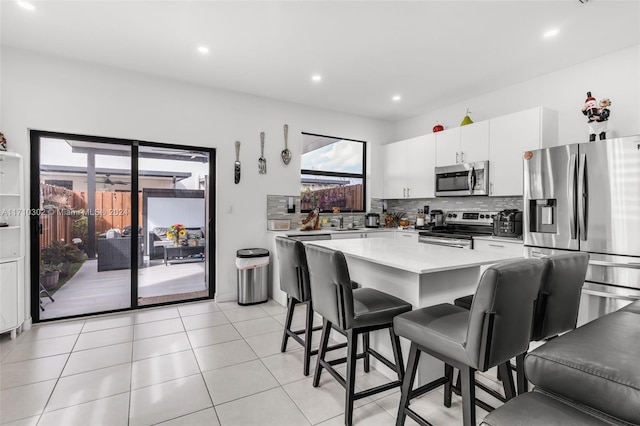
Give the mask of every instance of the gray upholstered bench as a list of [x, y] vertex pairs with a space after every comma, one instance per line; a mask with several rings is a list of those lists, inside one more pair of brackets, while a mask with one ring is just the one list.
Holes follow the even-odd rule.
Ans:
[[483, 424], [492, 426], [543, 425], [600, 425], [605, 424], [628, 425], [640, 425], [640, 300], [618, 311], [602, 317], [549, 342], [528, 354], [525, 361], [525, 369], [528, 380], [535, 385], [534, 392], [522, 394], [491, 413], [484, 419]]

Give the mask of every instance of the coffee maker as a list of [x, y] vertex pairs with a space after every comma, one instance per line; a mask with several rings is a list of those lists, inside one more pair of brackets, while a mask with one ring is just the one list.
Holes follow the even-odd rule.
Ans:
[[444, 226], [445, 213], [441, 210], [435, 209], [430, 211], [430, 223], [433, 228], [445, 227]]

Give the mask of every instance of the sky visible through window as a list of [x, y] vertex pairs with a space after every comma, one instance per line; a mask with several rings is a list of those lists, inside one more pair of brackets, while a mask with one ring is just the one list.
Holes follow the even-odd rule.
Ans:
[[342, 140], [303, 154], [301, 158], [301, 168], [304, 170], [314, 170], [348, 173], [362, 173], [362, 151], [364, 144], [360, 142]]

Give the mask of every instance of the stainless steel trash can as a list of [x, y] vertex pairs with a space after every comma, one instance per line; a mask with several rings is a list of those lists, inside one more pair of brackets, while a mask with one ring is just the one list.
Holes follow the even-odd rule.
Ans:
[[237, 282], [238, 304], [243, 305], [248, 305], [267, 302], [268, 298], [269, 264], [269, 251], [261, 248], [250, 248], [237, 250], [236, 262], [237, 272]]

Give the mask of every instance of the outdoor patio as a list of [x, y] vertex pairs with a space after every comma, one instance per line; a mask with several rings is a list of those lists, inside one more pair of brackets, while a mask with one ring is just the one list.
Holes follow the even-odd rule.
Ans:
[[[86, 261], [74, 276], [53, 295], [54, 303], [42, 294], [41, 299], [45, 311], [40, 311], [40, 319], [50, 319], [90, 313], [130, 308], [130, 269], [97, 272], [97, 259], [91, 259]], [[139, 270], [138, 283], [138, 305], [146, 305], [174, 300], [181, 300], [207, 296], [208, 288], [205, 279], [205, 262], [200, 262], [165, 265], [162, 260], [150, 262], [146, 256], [144, 266]]]

